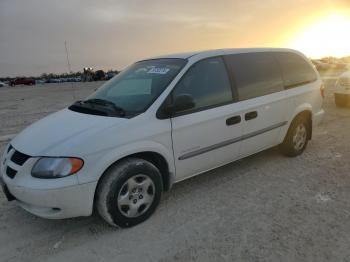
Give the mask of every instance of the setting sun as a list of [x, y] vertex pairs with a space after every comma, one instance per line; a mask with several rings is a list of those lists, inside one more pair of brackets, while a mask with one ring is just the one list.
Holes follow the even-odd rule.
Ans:
[[312, 57], [319, 57], [331, 55], [340, 57], [350, 54], [350, 16], [343, 14], [333, 14], [321, 18], [317, 21], [307, 26], [299, 33], [294, 36], [290, 42], [290, 46], [303, 52]]

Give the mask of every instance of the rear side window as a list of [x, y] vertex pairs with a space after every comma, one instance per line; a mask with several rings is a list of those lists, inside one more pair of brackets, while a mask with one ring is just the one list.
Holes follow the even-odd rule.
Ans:
[[275, 56], [279, 63], [281, 68], [282, 74], [284, 81], [285, 88], [290, 88], [316, 81], [317, 77], [315, 72], [311, 66], [300, 56], [296, 54], [292, 53], [275, 53]]
[[238, 97], [240, 101], [262, 96], [281, 91], [283, 90], [283, 80], [281, 76], [280, 70], [276, 61], [272, 55], [268, 53], [248, 53], [246, 54], [238, 54], [225, 56], [229, 69], [236, 86], [238, 94]]
[[179, 82], [173, 92], [173, 99], [182, 94], [190, 94], [193, 98], [195, 103], [195, 107], [189, 111], [195, 111], [225, 104], [232, 102], [232, 91], [225, 65], [221, 57], [216, 57], [203, 60], [193, 65]]

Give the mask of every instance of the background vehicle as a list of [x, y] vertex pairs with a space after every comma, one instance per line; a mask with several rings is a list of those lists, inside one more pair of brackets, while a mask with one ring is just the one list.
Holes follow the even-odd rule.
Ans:
[[57, 78], [50, 78], [46, 80], [46, 83], [61, 83], [61, 80]]
[[10, 81], [10, 86], [23, 85], [35, 85], [35, 80], [30, 78], [17, 78], [14, 80]]
[[37, 84], [41, 84], [39, 85], [45, 84], [45, 80], [43, 80], [39, 79], [35, 81], [36, 83]]
[[112, 79], [116, 74], [115, 72], [107, 72], [106, 75], [105, 79], [108, 80]]
[[107, 75], [106, 74], [103, 70], [99, 70], [95, 71], [93, 70], [95, 69], [87, 67], [83, 69], [83, 73], [80, 79], [82, 80], [80, 81], [86, 82], [95, 81], [99, 81], [106, 80]]
[[5, 83], [0, 81], [0, 87], [4, 87], [7, 86]]
[[346, 63], [338, 63], [340, 62], [334, 64], [335, 68], [339, 70], [344, 69], [346, 69], [347, 65]]
[[17, 198], [21, 206], [31, 213], [48, 218], [62, 218], [91, 215], [94, 206], [107, 222], [114, 226], [129, 227], [144, 221], [152, 215], [158, 205], [163, 191], [168, 190], [175, 183], [277, 145], [286, 156], [297, 156], [303, 152], [312, 136], [313, 127], [322, 120], [324, 113], [322, 108], [323, 98], [322, 82], [317, 72], [308, 60], [298, 52], [284, 49], [232, 49], [170, 55], [142, 61], [136, 63], [105, 84], [84, 101], [78, 101], [68, 108], [47, 117], [29, 127], [12, 140], [1, 162], [8, 199]]
[[315, 66], [318, 71], [324, 71], [329, 70], [331, 69], [331, 65], [327, 63], [317, 60], [312, 60], [312, 62]]
[[339, 78], [336, 84], [336, 90], [334, 94], [335, 96], [335, 102], [338, 107], [345, 107], [350, 101], [350, 71], [343, 73]]
[[105, 80], [105, 72], [102, 70], [98, 70], [94, 73], [93, 80], [96, 81], [100, 81]]

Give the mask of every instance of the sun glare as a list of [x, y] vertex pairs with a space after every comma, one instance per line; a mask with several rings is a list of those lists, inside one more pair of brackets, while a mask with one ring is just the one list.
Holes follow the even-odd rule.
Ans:
[[322, 18], [316, 22], [306, 27], [290, 41], [290, 46], [305, 53], [309, 57], [317, 58], [325, 56], [334, 56], [341, 57], [350, 55], [350, 16], [339, 14], [334, 14]]

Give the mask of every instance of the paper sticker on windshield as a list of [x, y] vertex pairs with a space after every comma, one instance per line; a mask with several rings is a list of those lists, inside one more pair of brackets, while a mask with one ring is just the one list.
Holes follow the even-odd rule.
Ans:
[[152, 68], [146, 73], [151, 74], [162, 74], [162, 75], [166, 74], [171, 70], [167, 68], [159, 68], [153, 67], [155, 68]]

